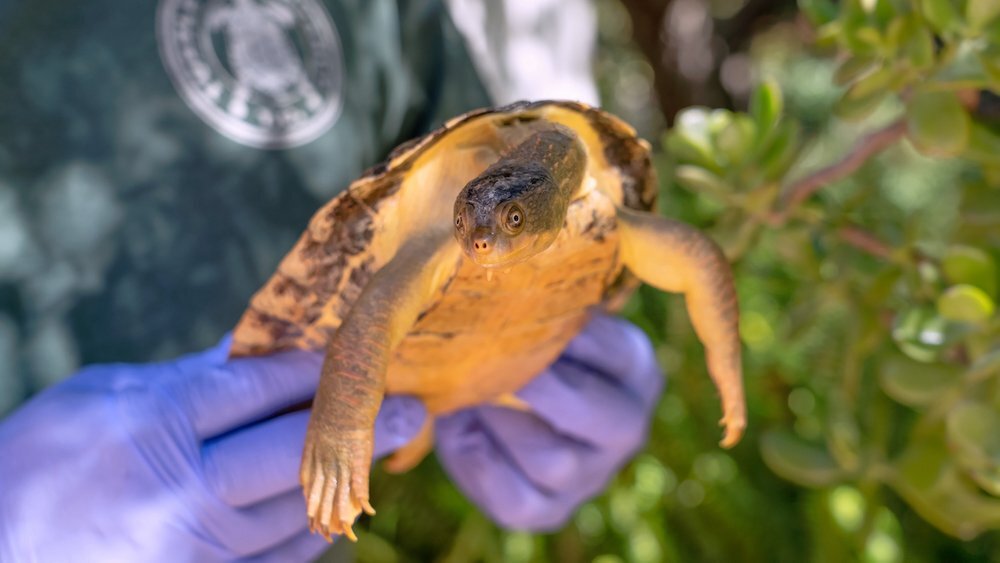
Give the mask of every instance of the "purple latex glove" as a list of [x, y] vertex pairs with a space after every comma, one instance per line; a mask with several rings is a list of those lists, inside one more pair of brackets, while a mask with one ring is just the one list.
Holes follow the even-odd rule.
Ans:
[[[322, 360], [318, 354], [292, 352], [269, 357], [226, 361], [229, 345], [226, 340], [214, 349], [169, 363], [149, 365], [100, 365], [91, 367], [40, 394], [0, 424], [0, 561], [217, 561], [242, 560], [286, 562], [312, 560], [329, 546], [319, 535], [310, 535], [298, 475], [308, 411], [267, 417], [313, 396]], [[421, 403], [411, 398], [386, 398], [376, 422], [375, 455], [384, 455], [409, 441], [418, 432], [426, 413]]]
[[619, 319], [599, 315], [575, 338], [555, 364], [516, 394], [533, 408], [531, 413], [493, 405], [467, 409], [436, 421], [437, 455], [450, 475], [467, 496], [504, 527], [544, 532], [562, 526], [580, 504], [599, 493], [622, 465], [635, 454], [645, 440], [653, 409], [663, 388], [664, 380], [647, 337], [636, 327]]
[[[228, 341], [210, 351], [155, 366], [113, 365], [91, 367], [43, 393], [0, 424], [0, 561], [48, 560], [211, 561], [241, 559], [260, 561], [300, 561], [315, 558], [328, 544], [306, 530], [305, 508], [298, 482], [298, 469], [308, 412], [266, 417], [313, 395], [321, 362], [319, 355], [299, 352], [226, 362]], [[561, 524], [580, 503], [597, 493], [643, 441], [651, 409], [663, 384], [648, 342], [642, 332], [622, 321], [597, 317], [569, 347], [561, 360], [519, 393], [539, 414], [489, 407], [469, 409], [438, 421], [438, 454], [458, 484], [485, 511], [507, 527], [544, 530]], [[420, 428], [426, 412], [418, 401], [402, 397], [387, 397], [376, 421], [375, 456], [381, 456], [407, 442]]]

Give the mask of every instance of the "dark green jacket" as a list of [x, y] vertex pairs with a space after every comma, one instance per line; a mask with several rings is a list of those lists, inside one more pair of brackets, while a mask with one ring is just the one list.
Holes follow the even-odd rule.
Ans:
[[301, 232], [312, 212], [398, 143], [427, 131], [448, 117], [490, 103], [458, 35], [440, 2], [356, 0], [152, 0], [69, 2], [50, 0], [0, 2], [0, 415], [33, 392], [91, 362], [162, 360], [212, 345], [234, 325], [246, 303]]

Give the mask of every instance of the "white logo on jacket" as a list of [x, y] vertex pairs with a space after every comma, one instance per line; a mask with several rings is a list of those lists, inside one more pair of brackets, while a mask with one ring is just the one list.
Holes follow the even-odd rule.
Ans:
[[240, 143], [259, 148], [287, 148], [310, 142], [328, 130], [336, 120], [341, 109], [343, 81], [343, 58], [337, 31], [326, 9], [316, 0], [160, 0], [157, 18], [157, 38], [162, 61], [177, 91], [192, 110], [217, 131]]

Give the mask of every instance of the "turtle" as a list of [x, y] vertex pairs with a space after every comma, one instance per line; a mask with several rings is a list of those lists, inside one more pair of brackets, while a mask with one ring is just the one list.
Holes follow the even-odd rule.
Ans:
[[740, 440], [746, 423], [738, 330], [738, 306], [730, 266], [717, 244], [694, 227], [656, 213], [657, 185], [650, 147], [628, 124], [602, 109], [573, 101], [543, 100], [475, 110], [452, 119], [426, 136], [402, 144], [314, 214], [307, 228], [267, 282], [253, 297], [233, 332], [232, 356], [254, 356], [293, 348], [326, 352], [308, 426], [300, 473], [311, 530], [329, 539], [334, 533], [356, 540], [352, 525], [361, 513], [375, 514], [368, 497], [375, 417], [386, 392], [417, 396], [430, 414], [418, 437], [385, 462], [390, 471], [402, 471], [418, 463], [433, 446], [433, 418], [469, 406], [491, 402], [528, 409], [513, 393], [550, 365], [596, 310], [617, 310], [640, 283], [683, 294], [692, 323], [704, 346], [709, 373], [721, 397], [725, 448]]

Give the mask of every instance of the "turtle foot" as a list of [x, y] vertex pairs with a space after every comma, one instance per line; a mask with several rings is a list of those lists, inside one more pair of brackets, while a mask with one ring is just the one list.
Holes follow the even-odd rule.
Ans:
[[305, 496], [310, 529], [314, 533], [318, 533], [331, 542], [334, 535], [343, 535], [352, 541], [358, 540], [351, 527], [362, 511], [372, 516], [375, 512], [369, 501], [369, 479], [372, 451], [371, 439], [319, 440], [307, 435], [300, 475], [300, 479]]

